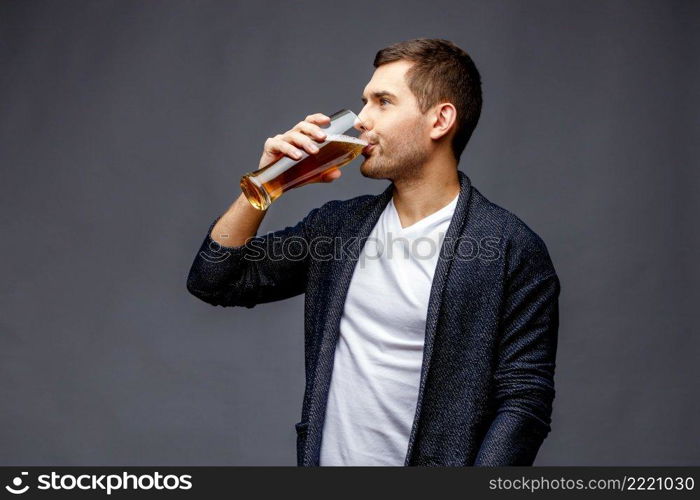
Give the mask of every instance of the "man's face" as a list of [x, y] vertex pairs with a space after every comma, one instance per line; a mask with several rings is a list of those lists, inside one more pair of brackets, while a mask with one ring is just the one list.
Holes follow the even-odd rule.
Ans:
[[415, 97], [405, 82], [404, 75], [413, 63], [401, 60], [378, 67], [363, 92], [362, 99], [364, 106], [358, 116], [364, 127], [362, 137], [370, 143], [370, 149], [366, 148], [362, 153], [365, 158], [360, 168], [362, 175], [369, 178], [397, 180], [421, 177], [421, 167], [426, 163], [430, 153], [430, 143], [429, 128], [426, 117], [422, 115]]

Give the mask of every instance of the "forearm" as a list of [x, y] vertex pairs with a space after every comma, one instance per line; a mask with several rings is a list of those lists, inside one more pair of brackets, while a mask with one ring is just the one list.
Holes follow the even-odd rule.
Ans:
[[[257, 219], [239, 215], [248, 208], [240, 204], [249, 202], [243, 198], [239, 198], [226, 213], [211, 223], [190, 270], [187, 281], [188, 290], [200, 299], [213, 305], [252, 307], [256, 304], [288, 298], [304, 292], [308, 262], [307, 258], [285, 258], [285, 248], [289, 241], [308, 240], [306, 226], [313, 226], [318, 209], [314, 209], [298, 224], [261, 236], [255, 236], [262, 216], [258, 214]], [[226, 215], [231, 222], [219, 224]], [[215, 240], [215, 236], [227, 243], [223, 244]]]
[[[210, 224], [206, 232], [205, 237], [196, 255], [189, 272], [187, 280], [187, 287], [190, 293], [204, 301], [214, 305], [238, 305], [237, 297], [245, 282], [246, 261], [244, 259], [247, 250], [242, 241], [240, 245], [223, 246], [211, 237], [217, 233], [215, 227], [223, 216], [223, 214]], [[223, 238], [228, 243], [229, 238]]]
[[[532, 465], [539, 449], [543, 441], [550, 431], [552, 407], [555, 395], [554, 382], [554, 353], [546, 354], [542, 351], [539, 362], [533, 362], [532, 353], [519, 359], [521, 366], [513, 366], [499, 370], [496, 376], [495, 400], [499, 402], [494, 417], [482, 442], [476, 460], [476, 465], [503, 466]], [[544, 359], [548, 356], [552, 359], [548, 364]]]
[[475, 461], [474, 466], [528, 466], [532, 465], [543, 441], [549, 432], [550, 427], [529, 415], [511, 410], [507, 410], [497, 413], [484, 438]]
[[218, 220], [211, 232], [211, 239], [222, 246], [230, 247], [243, 245], [248, 239], [256, 236], [259, 227], [267, 211], [259, 210], [253, 207], [248, 201], [242, 192], [239, 197], [233, 202], [225, 213]]
[[187, 289], [195, 296], [213, 305], [244, 305], [254, 298], [251, 293], [246, 293], [246, 289], [254, 286], [246, 274], [247, 264], [244, 257], [248, 240], [256, 236], [260, 224], [266, 212], [253, 208], [242, 193], [230, 206], [226, 212], [217, 218], [211, 225], [191, 267], [187, 281]]
[[542, 443], [550, 430], [552, 406], [555, 395], [554, 379], [558, 325], [558, 298], [560, 287], [556, 274], [552, 274], [514, 282], [503, 310], [502, 331], [493, 387], [494, 417], [486, 433], [475, 461], [475, 465], [501, 466], [532, 465]]

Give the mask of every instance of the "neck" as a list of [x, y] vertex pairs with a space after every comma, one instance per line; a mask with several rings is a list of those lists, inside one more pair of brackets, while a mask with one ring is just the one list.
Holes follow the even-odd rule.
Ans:
[[451, 161], [444, 159], [440, 160], [436, 159], [425, 164], [420, 170], [421, 176], [408, 179], [396, 179], [393, 183], [394, 187], [392, 197], [394, 205], [401, 221], [402, 226], [406, 227], [428, 216], [446, 206], [459, 194], [460, 185], [456, 162], [453, 157]]

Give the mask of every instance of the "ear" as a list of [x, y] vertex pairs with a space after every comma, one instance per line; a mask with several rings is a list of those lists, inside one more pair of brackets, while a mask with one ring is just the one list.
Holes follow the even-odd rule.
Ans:
[[441, 103], [435, 106], [432, 113], [432, 127], [430, 133], [430, 137], [435, 140], [439, 139], [449, 133], [454, 128], [456, 121], [456, 109], [453, 104], [448, 102], [444, 103]]

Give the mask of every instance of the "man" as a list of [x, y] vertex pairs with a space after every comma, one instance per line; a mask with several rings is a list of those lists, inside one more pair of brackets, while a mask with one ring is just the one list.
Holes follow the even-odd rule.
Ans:
[[[297, 461], [300, 466], [335, 465], [531, 465], [550, 428], [558, 321], [559, 281], [543, 241], [521, 219], [486, 199], [456, 165], [477, 123], [482, 103], [479, 73], [468, 55], [448, 40], [418, 39], [395, 44], [376, 53], [375, 72], [363, 92], [360, 130], [370, 145], [363, 150], [362, 175], [392, 182], [381, 194], [331, 201], [311, 211], [299, 224], [255, 238], [264, 213], [253, 208], [242, 195], [211, 226], [188, 275], [188, 291], [212, 305], [249, 307], [305, 293], [305, 356], [306, 382], [301, 419], [297, 424]], [[328, 117], [316, 113], [286, 133], [266, 140], [260, 166], [285, 156], [296, 158], [303, 151], [316, 154], [315, 142], [322, 142]], [[328, 183], [342, 175], [336, 168], [320, 180]]]

